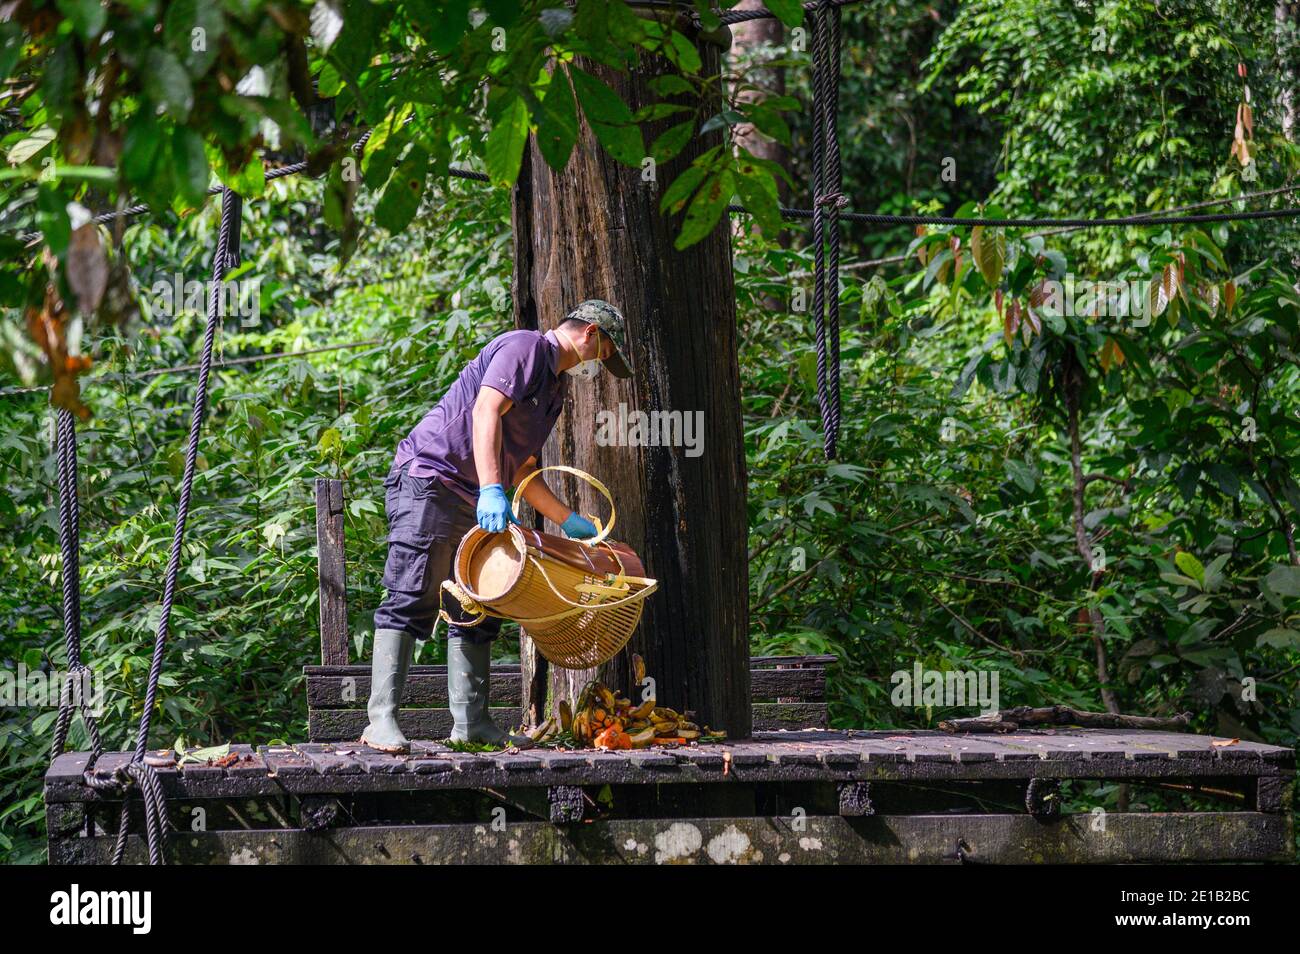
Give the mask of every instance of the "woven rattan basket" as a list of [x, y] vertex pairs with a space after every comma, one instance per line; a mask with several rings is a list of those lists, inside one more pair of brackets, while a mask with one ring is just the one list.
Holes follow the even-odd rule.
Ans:
[[[641, 618], [645, 598], [655, 590], [657, 581], [646, 578], [640, 558], [625, 544], [606, 540], [614, 522], [613, 512], [610, 521], [591, 542], [580, 542], [514, 525], [496, 534], [474, 526], [461, 541], [453, 565], [454, 580], [443, 584], [465, 610], [480, 620], [489, 615], [517, 621], [549, 662], [564, 669], [588, 669], [609, 660], [626, 645]], [[597, 480], [573, 468], [554, 466], [533, 472], [516, 490], [515, 511], [528, 480], [546, 470], [558, 470], [580, 476], [610, 499], [609, 491]]]

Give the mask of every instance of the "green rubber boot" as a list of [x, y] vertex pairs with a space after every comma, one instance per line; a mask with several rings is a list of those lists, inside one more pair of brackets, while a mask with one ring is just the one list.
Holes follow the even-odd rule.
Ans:
[[367, 709], [370, 722], [361, 736], [361, 743], [378, 750], [391, 753], [406, 753], [411, 746], [398, 725], [396, 717], [414, 648], [414, 637], [403, 631], [379, 628], [375, 633], [371, 692]]
[[452, 741], [482, 743], [500, 746], [511, 744], [525, 749], [533, 743], [527, 737], [509, 734], [498, 727], [489, 716], [490, 662], [491, 646], [489, 642], [473, 643], [461, 636], [449, 636], [447, 643], [448, 689], [449, 705], [454, 721], [450, 737]]

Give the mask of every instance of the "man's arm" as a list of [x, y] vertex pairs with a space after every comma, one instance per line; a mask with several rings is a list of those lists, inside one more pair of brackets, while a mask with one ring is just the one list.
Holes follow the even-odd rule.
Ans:
[[513, 401], [501, 392], [488, 386], [481, 386], [472, 412], [472, 446], [476, 470], [480, 488], [502, 483], [501, 473], [502, 430], [501, 418], [513, 405]]
[[[572, 512], [571, 508], [561, 502], [546, 485], [540, 477], [530, 482], [523, 494], [525, 500], [536, 510], [557, 525], [562, 525]], [[517, 487], [527, 475], [537, 470], [536, 457], [530, 457], [519, 469], [514, 476], [513, 485]]]

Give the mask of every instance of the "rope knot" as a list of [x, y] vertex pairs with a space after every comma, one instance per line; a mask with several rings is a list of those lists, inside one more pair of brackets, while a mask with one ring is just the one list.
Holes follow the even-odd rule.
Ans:
[[[224, 276], [227, 273], [239, 267], [241, 261], [241, 257], [238, 252], [228, 252], [223, 256], [214, 256], [214, 269], [218, 275]], [[218, 280], [224, 282], [224, 277]]]
[[817, 196], [815, 204], [822, 206], [832, 206], [837, 210], [845, 208], [849, 203], [848, 198], [840, 192], [836, 191]]
[[99, 792], [109, 792], [124, 793], [135, 781], [129, 771], [129, 765], [120, 765], [107, 775], [96, 774], [93, 764], [83, 772], [83, 779], [87, 786]]

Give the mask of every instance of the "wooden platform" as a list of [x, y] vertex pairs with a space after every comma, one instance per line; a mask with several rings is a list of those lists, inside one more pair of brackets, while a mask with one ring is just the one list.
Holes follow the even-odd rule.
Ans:
[[[410, 756], [388, 756], [354, 744], [305, 743], [280, 747], [231, 747], [237, 758], [224, 766], [188, 764], [159, 770], [178, 832], [171, 838], [176, 860], [221, 861], [588, 861], [611, 862], [676, 861], [1134, 861], [1289, 860], [1294, 852], [1290, 804], [1296, 756], [1288, 749], [1185, 734], [1057, 729], [994, 737], [915, 732], [813, 730], [761, 733], [750, 741], [615, 753], [538, 750], [517, 753], [459, 754], [433, 742], [417, 742]], [[85, 784], [83, 752], [57, 758], [46, 777], [51, 863], [89, 862], [106, 858], [119, 804]], [[1157, 799], [1217, 800], [1228, 812], [1196, 804], [1173, 811], [1061, 815], [1063, 800], [1085, 801], [1091, 780], [1114, 780], [1149, 787]], [[129, 756], [109, 753], [96, 770], [107, 776]], [[206, 829], [194, 833], [193, 816], [202, 807]]]

